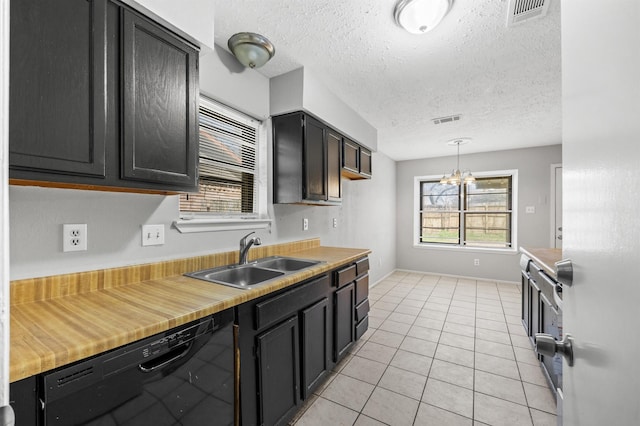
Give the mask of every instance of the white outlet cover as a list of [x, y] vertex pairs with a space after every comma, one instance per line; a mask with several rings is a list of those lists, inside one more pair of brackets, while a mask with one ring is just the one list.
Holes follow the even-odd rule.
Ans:
[[83, 251], [87, 250], [88, 235], [87, 230], [87, 224], [63, 224], [63, 252]]
[[165, 228], [164, 224], [157, 224], [153, 225], [143, 225], [141, 234], [142, 240], [142, 246], [161, 245], [165, 243]]
[[309, 222], [308, 218], [303, 218], [303, 231], [307, 231], [309, 227]]

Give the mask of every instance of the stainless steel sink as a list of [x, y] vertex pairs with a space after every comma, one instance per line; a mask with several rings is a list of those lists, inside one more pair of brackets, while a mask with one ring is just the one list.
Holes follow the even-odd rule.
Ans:
[[316, 261], [306, 260], [276, 256], [256, 261], [256, 266], [263, 268], [274, 269], [282, 271], [296, 271], [304, 269], [315, 265], [320, 262]]
[[310, 260], [276, 256], [260, 259], [245, 265], [231, 265], [202, 270], [184, 274], [188, 276], [206, 281], [244, 289], [250, 289], [256, 286], [265, 284], [289, 274], [314, 266], [323, 262]]

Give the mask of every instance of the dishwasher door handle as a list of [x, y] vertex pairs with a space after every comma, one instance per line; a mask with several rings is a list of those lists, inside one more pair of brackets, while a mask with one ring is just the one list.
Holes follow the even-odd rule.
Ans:
[[167, 360], [161, 362], [155, 365], [148, 366], [148, 363], [138, 365], [139, 370], [144, 373], [151, 373], [157, 370], [165, 367], [187, 356], [191, 349], [193, 345], [193, 340], [187, 344], [185, 349], [181, 352], [175, 356]]

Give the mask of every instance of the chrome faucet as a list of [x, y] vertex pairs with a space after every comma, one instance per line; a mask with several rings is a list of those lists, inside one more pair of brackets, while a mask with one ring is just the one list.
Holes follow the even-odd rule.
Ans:
[[255, 244], [257, 246], [261, 245], [261, 241], [259, 237], [254, 237], [247, 241], [247, 238], [256, 232], [252, 232], [241, 238], [240, 243], [239, 256], [239, 260], [238, 264], [241, 265], [247, 264], [247, 255], [249, 250], [251, 246]]

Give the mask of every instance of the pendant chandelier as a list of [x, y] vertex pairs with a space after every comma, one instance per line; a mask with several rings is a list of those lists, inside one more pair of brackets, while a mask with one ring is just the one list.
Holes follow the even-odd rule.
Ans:
[[463, 182], [466, 183], [472, 183], [476, 181], [475, 177], [471, 174], [470, 170], [466, 169], [461, 172], [460, 169], [460, 146], [468, 143], [472, 140], [469, 138], [459, 138], [448, 141], [448, 145], [457, 146], [457, 166], [448, 177], [444, 174], [440, 181], [440, 184], [459, 185]]

